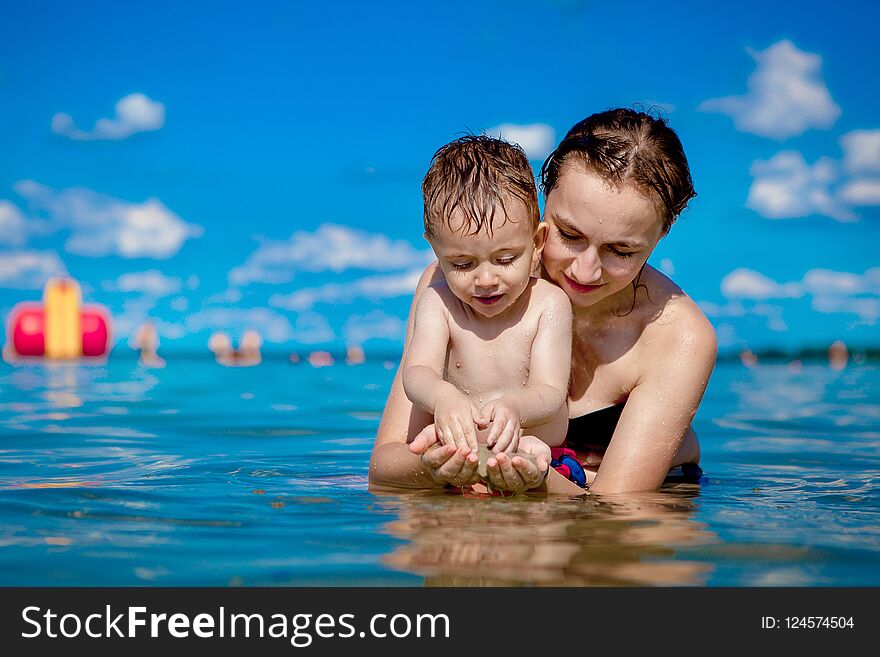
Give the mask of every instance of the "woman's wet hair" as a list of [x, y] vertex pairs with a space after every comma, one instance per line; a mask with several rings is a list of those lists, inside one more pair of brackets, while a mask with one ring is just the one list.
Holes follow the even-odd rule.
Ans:
[[695, 194], [688, 163], [680, 140], [664, 119], [631, 109], [620, 108], [593, 114], [572, 127], [559, 145], [545, 161], [540, 174], [542, 190], [546, 198], [556, 186], [565, 167], [577, 163], [617, 186], [631, 185], [657, 199], [664, 235]]
[[513, 199], [523, 202], [534, 229], [539, 224], [540, 214], [533, 170], [522, 148], [500, 139], [483, 135], [468, 135], [457, 139], [440, 148], [434, 155], [422, 185], [424, 208], [424, 223], [426, 236], [433, 237], [436, 226], [444, 224], [453, 229], [450, 223], [452, 216], [457, 210], [462, 213], [466, 234], [477, 234], [484, 230], [490, 235], [493, 229], [492, 220], [497, 208], [501, 208], [505, 221], [509, 219], [507, 204]]

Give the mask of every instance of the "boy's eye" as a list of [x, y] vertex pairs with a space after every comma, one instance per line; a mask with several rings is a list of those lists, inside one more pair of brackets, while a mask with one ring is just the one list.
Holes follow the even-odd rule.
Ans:
[[451, 264], [452, 269], [463, 271], [468, 269], [472, 266], [470, 262], [459, 263], [453, 262], [449, 264]]
[[502, 266], [507, 266], [512, 265], [516, 258], [515, 256], [508, 256], [510, 257], [499, 258], [497, 261], [498, 264]]

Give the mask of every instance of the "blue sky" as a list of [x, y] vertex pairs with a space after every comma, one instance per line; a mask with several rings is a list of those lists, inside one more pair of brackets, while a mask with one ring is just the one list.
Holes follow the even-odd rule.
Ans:
[[629, 2], [624, 12], [610, 3], [508, 0], [504, 2], [390, 3], [152, 3], [148, 8], [119, 3], [4, 3], [0, 69], [0, 310], [4, 318], [18, 301], [38, 299], [46, 277], [67, 272], [82, 283], [85, 301], [104, 304], [112, 313], [120, 349], [139, 322], [151, 318], [159, 327], [163, 350], [203, 348], [212, 329], [227, 330], [236, 340], [246, 327], [259, 328], [270, 349], [300, 350], [355, 341], [386, 348], [400, 344], [413, 283], [429, 257], [421, 233], [420, 181], [435, 149], [466, 131], [497, 131], [524, 144], [537, 171], [545, 154], [573, 123], [594, 111], [637, 103], [660, 106], [683, 141], [699, 194], [651, 259], [703, 307], [718, 331], [722, 350], [821, 346], [839, 338], [854, 346], [875, 346], [880, 312], [880, 270], [876, 254], [880, 223], [880, 120], [875, 95], [880, 52], [872, 43], [880, 11], [873, 3], [666, 3]]

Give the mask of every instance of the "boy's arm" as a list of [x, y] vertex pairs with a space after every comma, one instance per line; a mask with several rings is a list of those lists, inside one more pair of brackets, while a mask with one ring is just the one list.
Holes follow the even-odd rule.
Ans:
[[474, 421], [478, 412], [469, 399], [443, 378], [450, 336], [448, 320], [443, 300], [436, 289], [429, 288], [424, 291], [415, 311], [413, 334], [403, 368], [403, 385], [407, 396], [415, 406], [433, 415], [438, 437], [444, 445], [453, 444], [473, 450], [478, 449]]
[[[526, 428], [542, 424], [549, 420], [567, 401], [571, 362], [572, 324], [572, 310], [567, 295], [557, 288], [550, 288], [531, 349], [528, 384], [519, 391], [507, 394], [483, 407], [482, 412], [488, 418], [492, 411], [497, 417], [499, 405], [509, 405], [518, 412], [521, 427]], [[487, 440], [491, 446], [506, 428], [493, 421], [493, 427]], [[501, 441], [507, 444], [506, 435]]]

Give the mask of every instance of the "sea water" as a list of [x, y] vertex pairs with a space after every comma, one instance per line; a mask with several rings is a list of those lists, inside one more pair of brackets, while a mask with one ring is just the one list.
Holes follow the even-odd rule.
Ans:
[[853, 363], [838, 371], [821, 361], [759, 363], [749, 369], [735, 362], [718, 363], [694, 424], [703, 448], [704, 476], [699, 484], [672, 483], [655, 493], [570, 499], [524, 496], [503, 499], [435, 493], [380, 494], [368, 491], [368, 459], [397, 361], [383, 356], [352, 367], [341, 363], [319, 369], [278, 356], [248, 368], [226, 368], [202, 356], [168, 354], [165, 368], [144, 368], [130, 354], [113, 354], [105, 364], [0, 364], [0, 585], [286, 585], [307, 586], [539, 585], [880, 586], [880, 370], [876, 361]]

